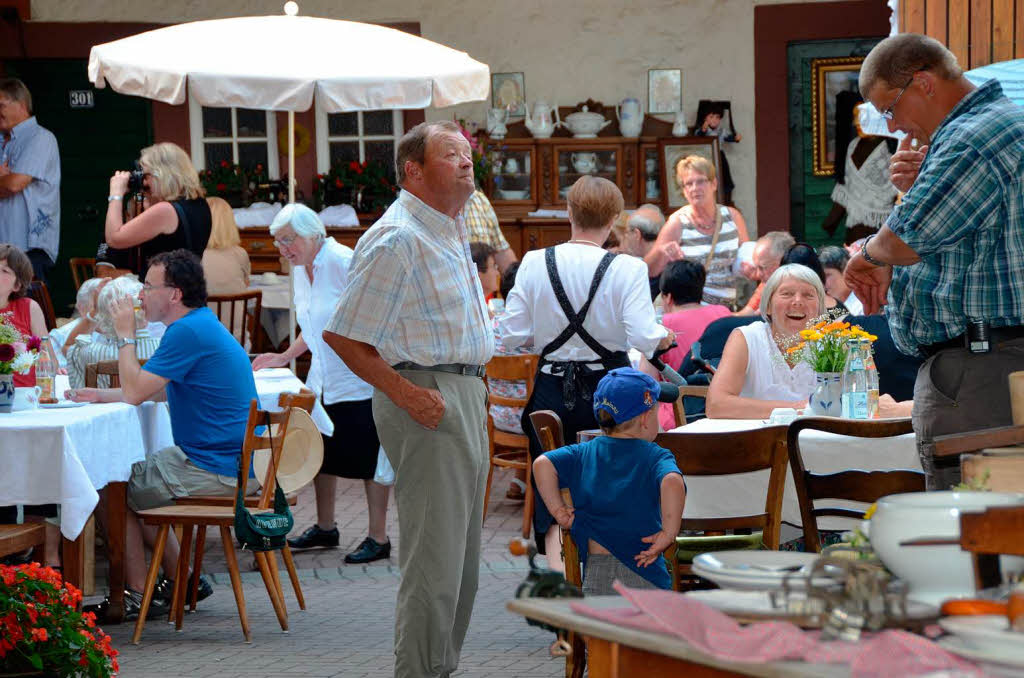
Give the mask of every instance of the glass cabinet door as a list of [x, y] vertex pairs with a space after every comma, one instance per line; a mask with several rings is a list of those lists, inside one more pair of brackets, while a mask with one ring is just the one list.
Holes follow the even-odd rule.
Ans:
[[643, 188], [644, 202], [659, 202], [661, 197], [660, 178], [660, 171], [658, 159], [658, 151], [656, 147], [645, 149], [643, 154], [644, 164], [642, 175], [644, 178], [644, 186]]
[[521, 148], [503, 146], [490, 148], [489, 159], [491, 163], [492, 200], [528, 201], [533, 199], [531, 178], [532, 166], [532, 155], [531, 148]]
[[618, 158], [615, 150], [569, 150], [559, 149], [557, 154], [558, 168], [558, 199], [564, 201], [572, 185], [581, 177], [585, 175], [598, 176], [617, 183], [618, 170], [617, 166]]

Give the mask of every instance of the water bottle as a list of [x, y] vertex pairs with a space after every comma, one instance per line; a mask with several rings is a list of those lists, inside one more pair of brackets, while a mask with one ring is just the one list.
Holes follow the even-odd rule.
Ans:
[[870, 341], [862, 338], [861, 342], [864, 354], [864, 360], [868, 397], [868, 418], [873, 419], [879, 418], [879, 378], [877, 369], [874, 359]]
[[868, 419], [868, 392], [867, 373], [865, 367], [865, 361], [864, 350], [859, 340], [849, 341], [846, 361], [842, 379], [842, 394], [841, 399], [842, 417], [852, 419]]
[[36, 385], [40, 387], [39, 401], [41, 404], [56, 403], [57, 399], [55, 391], [55, 379], [58, 367], [58, 362], [53, 351], [51, 340], [47, 335], [41, 338], [41, 344], [38, 352], [39, 356], [35, 365]]

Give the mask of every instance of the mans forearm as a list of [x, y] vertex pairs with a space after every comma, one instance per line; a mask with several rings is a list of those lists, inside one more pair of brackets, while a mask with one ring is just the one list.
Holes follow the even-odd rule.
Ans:
[[15, 173], [12, 173], [0, 176], [0, 199], [11, 197], [23, 191], [31, 182], [32, 176]]
[[139, 375], [141, 371], [141, 366], [136, 356], [134, 344], [126, 344], [118, 350], [118, 361], [119, 377], [124, 400], [134, 404], [138, 404], [144, 401], [149, 394], [141, 394], [138, 387]]
[[870, 240], [867, 244], [866, 250], [871, 259], [892, 265], [901, 266], [908, 266], [919, 262], [920, 258], [914, 250], [904, 242], [891, 230], [887, 226], [883, 226]]
[[375, 347], [325, 330], [323, 336], [324, 340], [359, 378], [383, 392], [390, 399], [401, 407], [404, 400], [404, 393], [419, 388], [403, 377], [381, 358]]

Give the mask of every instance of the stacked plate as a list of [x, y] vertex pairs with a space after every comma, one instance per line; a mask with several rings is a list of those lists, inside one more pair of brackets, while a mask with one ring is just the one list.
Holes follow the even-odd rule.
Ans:
[[[1024, 675], [1024, 634], [1010, 630], [1007, 617], [1003, 615], [979, 615], [946, 617], [939, 620], [939, 624], [950, 634], [938, 640], [939, 644], [948, 651], [974, 661], [1007, 668], [999, 673], [1003, 675]], [[1019, 669], [1014, 672], [1007, 667]]]
[[[781, 588], [787, 576], [792, 587], [799, 588], [804, 585], [818, 554], [800, 552], [737, 550], [704, 553], [693, 559], [693, 573], [710, 580], [725, 589], [765, 591]], [[815, 586], [827, 586], [835, 581], [828, 577], [819, 577], [814, 580]]]

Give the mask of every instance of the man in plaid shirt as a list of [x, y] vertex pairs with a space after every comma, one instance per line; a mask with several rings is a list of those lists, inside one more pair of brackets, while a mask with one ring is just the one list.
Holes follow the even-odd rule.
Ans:
[[[934, 437], [1012, 423], [1007, 375], [1024, 368], [1024, 288], [1019, 277], [1024, 262], [1024, 110], [1008, 100], [995, 80], [976, 87], [965, 78], [953, 54], [934, 39], [915, 34], [900, 34], [880, 42], [867, 57], [860, 72], [860, 91], [888, 120], [889, 129], [907, 133], [891, 163], [892, 181], [906, 194], [877, 235], [868, 238], [846, 267], [846, 278], [870, 314], [886, 303], [894, 341], [903, 352], [927, 358], [918, 372], [914, 393], [913, 422], [929, 489], [945, 489], [961, 480], [957, 457], [934, 457]], [[923, 145], [913, 150], [913, 138]]]

